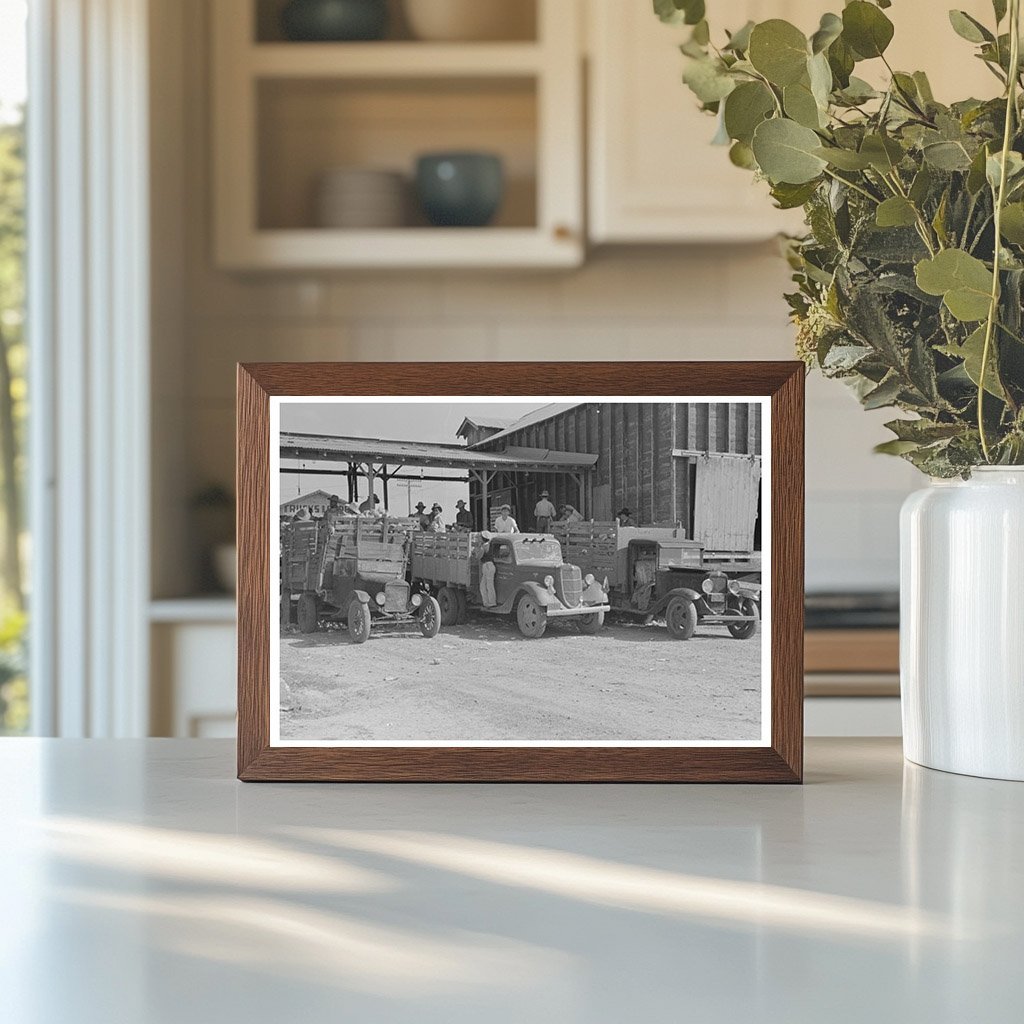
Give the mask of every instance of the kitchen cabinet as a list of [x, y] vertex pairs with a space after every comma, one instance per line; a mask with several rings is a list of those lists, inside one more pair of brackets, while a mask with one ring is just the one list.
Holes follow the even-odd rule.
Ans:
[[[217, 265], [228, 270], [369, 267], [546, 267], [578, 265], [583, 256], [582, 70], [578, 4], [564, 0], [536, 0], [533, 38], [483, 42], [420, 42], [399, 27], [394, 37], [372, 42], [291, 42], [280, 37], [277, 0], [220, 0], [211, 6], [213, 110], [212, 115], [214, 249]], [[320, 226], [313, 196], [326, 173], [342, 167], [400, 172], [410, 185], [417, 157], [424, 152], [477, 150], [499, 154], [505, 167], [505, 197], [494, 224], [482, 228], [430, 227], [410, 197], [402, 227], [342, 228]]]
[[[767, 187], [730, 163], [725, 148], [710, 145], [716, 121], [699, 111], [689, 90], [680, 82], [683, 63], [678, 47], [690, 29], [660, 23], [645, 0], [586, 0], [589, 33], [588, 148], [589, 235], [592, 243], [745, 241], [768, 238], [782, 231], [799, 231], [803, 225], [800, 211], [776, 211], [767, 195]], [[945, 9], [924, 0], [901, 0], [886, 11], [897, 31], [888, 56], [894, 67], [928, 71], [936, 96], [943, 101], [995, 94], [998, 84], [974, 57], [971, 45], [953, 34]], [[843, 7], [823, 0], [709, 0], [707, 7], [714, 38], [725, 28], [736, 29], [747, 21], [778, 17], [792, 21], [808, 34], [816, 28], [822, 12]], [[969, 0], [960, 6], [988, 24], [993, 19], [989, 0]], [[879, 60], [858, 65], [858, 75], [878, 82], [888, 74]]]

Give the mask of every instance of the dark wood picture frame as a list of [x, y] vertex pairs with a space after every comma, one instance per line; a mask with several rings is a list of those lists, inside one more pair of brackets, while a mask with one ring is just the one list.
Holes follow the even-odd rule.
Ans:
[[[239, 364], [237, 373], [238, 619], [238, 778], [244, 781], [697, 782], [794, 783], [803, 780], [804, 366], [796, 361], [777, 362], [503, 363], [297, 363]], [[525, 396], [536, 395], [687, 396], [721, 395], [771, 398], [771, 741], [769, 746], [477, 747], [283, 747], [270, 745], [270, 396], [360, 396], [451, 395]]]

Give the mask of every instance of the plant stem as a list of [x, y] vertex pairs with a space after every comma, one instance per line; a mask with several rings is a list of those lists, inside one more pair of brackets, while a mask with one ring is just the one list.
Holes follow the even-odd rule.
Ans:
[[826, 167], [824, 173], [836, 181], [856, 191], [867, 198], [877, 206], [880, 201], [879, 199], [857, 184], [839, 176]]
[[1001, 222], [1006, 193], [1007, 168], [1016, 117], [1016, 92], [1018, 84], [1019, 58], [1019, 26], [1020, 0], [1009, 0], [1010, 70], [1007, 83], [1006, 108], [998, 189], [995, 198], [993, 271], [989, 311], [985, 327], [985, 334], [978, 385], [978, 422], [981, 445], [986, 462], [991, 463], [991, 452], [984, 421], [984, 402], [986, 375], [991, 352], [994, 330], [998, 315], [999, 290], [1001, 265]]

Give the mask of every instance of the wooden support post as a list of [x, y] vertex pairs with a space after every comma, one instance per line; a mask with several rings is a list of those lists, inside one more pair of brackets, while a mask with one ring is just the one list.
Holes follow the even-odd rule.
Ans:
[[389, 510], [389, 489], [388, 487], [389, 479], [386, 465], [381, 465], [381, 478], [383, 482], [383, 501], [385, 513]]

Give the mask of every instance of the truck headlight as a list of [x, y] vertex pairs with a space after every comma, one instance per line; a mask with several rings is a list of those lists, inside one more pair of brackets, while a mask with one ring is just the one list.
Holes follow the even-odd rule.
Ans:
[[730, 581], [728, 584], [728, 589], [730, 593], [735, 596], [739, 594], [740, 590], [740, 584], [736, 581]]
[[547, 575], [544, 579], [544, 586], [549, 590], [553, 590], [555, 585], [555, 581], [552, 575]]
[[411, 603], [413, 607], [419, 607], [422, 603], [423, 599], [421, 594], [417, 593], [412, 595], [411, 599]]
[[378, 605], [383, 607], [385, 603], [386, 599], [384, 592], [380, 592], [375, 595], [375, 601]]
[[593, 574], [588, 574], [584, 577], [583, 582], [584, 586], [587, 588], [591, 587], [595, 582], [595, 578]]
[[702, 581], [701, 588], [704, 593], [709, 595], [713, 593], [714, 589], [714, 583], [710, 578], [706, 578]]

